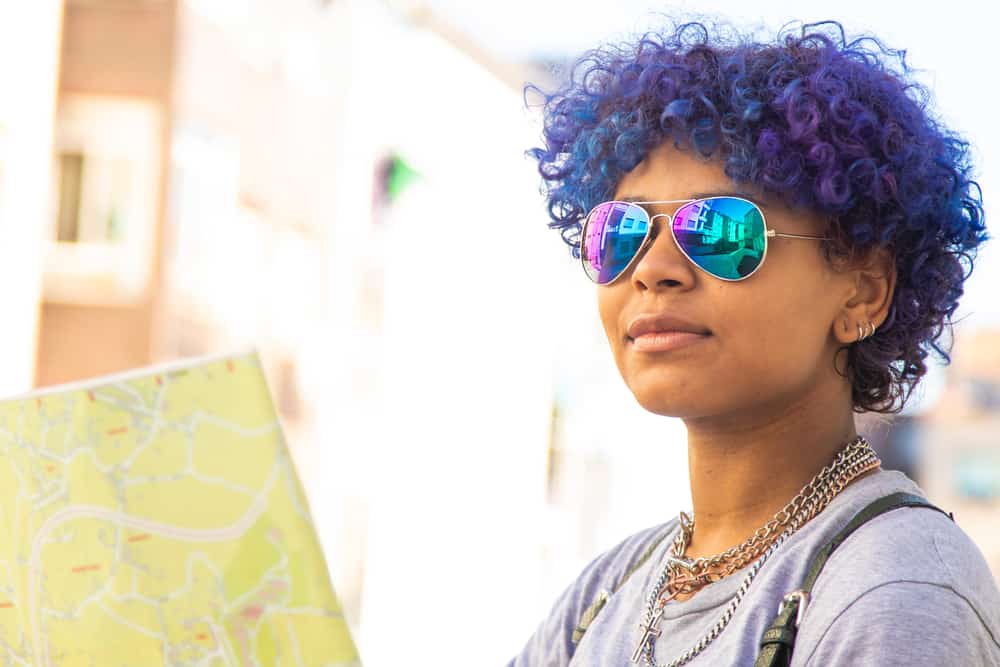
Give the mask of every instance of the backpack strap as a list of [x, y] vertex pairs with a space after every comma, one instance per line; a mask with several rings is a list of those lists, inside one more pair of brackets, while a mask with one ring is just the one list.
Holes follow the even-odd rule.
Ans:
[[667, 531], [656, 539], [652, 545], [647, 549], [636, 563], [628, 570], [610, 593], [603, 589], [599, 591], [597, 597], [583, 613], [571, 636], [571, 640], [574, 645], [579, 643], [587, 629], [602, 609], [612, 594], [620, 589], [632, 574], [642, 566], [650, 557], [656, 549], [671, 533], [672, 529]]
[[808, 573], [801, 587], [785, 595], [779, 607], [778, 614], [762, 636], [759, 654], [753, 667], [785, 667], [790, 665], [797, 629], [808, 606], [812, 589], [824, 566], [834, 551], [856, 530], [865, 523], [879, 515], [903, 507], [924, 507], [944, 513], [954, 521], [954, 515], [939, 508], [920, 496], [903, 492], [899, 492], [876, 500], [863, 509], [830, 541], [813, 556]]

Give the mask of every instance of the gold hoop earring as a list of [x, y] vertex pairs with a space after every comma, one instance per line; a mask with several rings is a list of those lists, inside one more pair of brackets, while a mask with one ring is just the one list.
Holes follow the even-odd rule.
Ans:
[[874, 335], [877, 327], [871, 320], [867, 320], [864, 325], [857, 323], [858, 331], [858, 337], [856, 342], [859, 342]]

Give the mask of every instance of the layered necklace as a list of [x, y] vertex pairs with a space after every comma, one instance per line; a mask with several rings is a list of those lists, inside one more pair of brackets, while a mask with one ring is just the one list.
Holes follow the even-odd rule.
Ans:
[[[691, 540], [695, 524], [694, 519], [681, 511], [679, 519], [680, 529], [668, 551], [665, 564], [648, 599], [644, 623], [640, 624], [641, 635], [631, 661], [637, 664], [642, 658], [648, 667], [679, 667], [694, 658], [718, 636], [729, 622], [763, 564], [785, 540], [826, 507], [835, 496], [857, 477], [880, 466], [881, 461], [864, 437], [858, 436], [842, 448], [831, 464], [826, 466], [786, 505], [744, 542], [716, 555], [689, 560], [683, 556]], [[667, 604], [678, 596], [696, 593], [704, 587], [741, 569], [751, 563], [742, 584], [715, 625], [692, 647], [669, 663], [657, 663], [654, 656], [655, 638], [661, 634], [659, 624]]]

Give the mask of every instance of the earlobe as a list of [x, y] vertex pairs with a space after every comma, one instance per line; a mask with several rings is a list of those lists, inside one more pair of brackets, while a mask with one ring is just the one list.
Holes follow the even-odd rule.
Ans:
[[839, 323], [835, 325], [835, 334], [839, 342], [849, 345], [872, 337], [887, 318], [894, 294], [896, 282], [896, 270], [894, 258], [889, 248], [879, 248], [871, 252], [864, 264], [850, 270], [853, 274], [853, 285], [838, 317]]
[[838, 317], [838, 322], [834, 324], [834, 335], [839, 343], [846, 346], [856, 341], [859, 334], [859, 330], [856, 325], [855, 320], [843, 313]]

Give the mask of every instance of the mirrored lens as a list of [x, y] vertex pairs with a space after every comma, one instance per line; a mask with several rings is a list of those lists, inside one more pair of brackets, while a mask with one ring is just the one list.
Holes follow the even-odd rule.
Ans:
[[638, 205], [613, 201], [603, 203], [595, 207], [589, 214], [584, 224], [581, 257], [586, 274], [596, 283], [603, 284], [611, 282], [623, 272], [635, 256], [647, 234], [650, 222], [647, 212]]
[[759, 267], [765, 254], [766, 240], [764, 220], [760, 209], [753, 203], [743, 199], [732, 197], [716, 197], [685, 204], [676, 211], [672, 224], [674, 234], [678, 244], [691, 261], [714, 276], [727, 280], [739, 280], [747, 277]]

